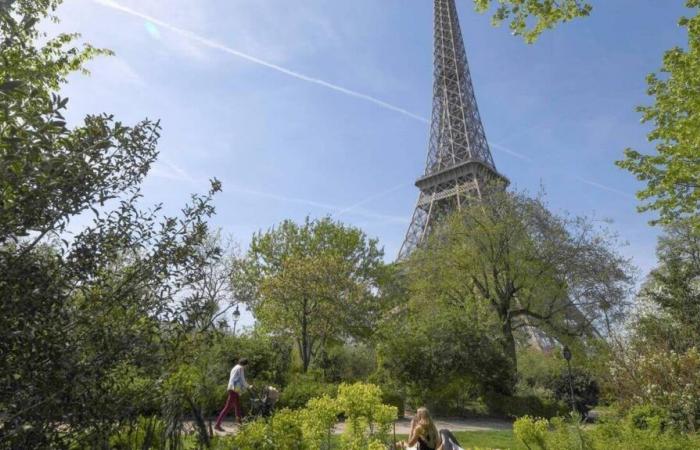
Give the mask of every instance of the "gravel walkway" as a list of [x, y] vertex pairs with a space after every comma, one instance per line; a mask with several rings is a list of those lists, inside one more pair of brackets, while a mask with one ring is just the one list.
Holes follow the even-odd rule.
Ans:
[[[434, 421], [438, 429], [446, 428], [453, 432], [462, 431], [481, 431], [512, 430], [512, 422], [504, 420], [492, 419], [474, 419], [452, 418], [439, 418]], [[407, 435], [410, 430], [410, 416], [396, 421], [396, 434], [400, 434]], [[215, 431], [215, 435], [222, 435], [235, 433], [238, 427], [232, 420], [225, 421], [222, 425], [225, 431], [224, 433]], [[341, 434], [344, 430], [345, 424], [340, 422], [334, 429], [334, 434]], [[194, 424], [188, 423], [186, 426], [189, 428]]]

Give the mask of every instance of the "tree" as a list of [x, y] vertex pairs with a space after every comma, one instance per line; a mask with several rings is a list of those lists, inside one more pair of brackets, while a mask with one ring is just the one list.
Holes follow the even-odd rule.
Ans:
[[514, 35], [521, 36], [528, 43], [534, 42], [544, 30], [553, 28], [558, 22], [567, 22], [579, 17], [584, 17], [589, 15], [592, 9], [591, 5], [582, 0], [473, 0], [477, 11], [484, 12], [493, 6], [497, 5], [491, 21], [496, 26], [509, 19], [509, 28]]
[[459, 309], [451, 307], [441, 298], [432, 296], [419, 303], [414, 296], [409, 303], [409, 309], [396, 308], [385, 318], [377, 333], [379, 367], [384, 370], [414, 399], [442, 411], [464, 400], [467, 396], [488, 392], [511, 393], [513, 369], [512, 364], [504, 351], [504, 344], [495, 315], [478, 302], [463, 303]]
[[370, 331], [380, 307], [377, 292], [383, 271], [382, 252], [374, 239], [367, 239], [362, 231], [333, 221], [329, 218], [312, 221], [308, 219], [300, 225], [288, 220], [264, 233], [254, 234], [247, 256], [237, 264], [236, 282], [238, 298], [247, 302], [262, 327], [271, 332], [290, 336], [295, 339], [305, 372], [321, 347], [330, 342], [350, 337], [361, 337]]
[[224, 315], [239, 303], [235, 299], [233, 288], [231, 284], [235, 260], [239, 258], [238, 247], [231, 237], [222, 238], [221, 231], [217, 230], [209, 235], [199, 251], [204, 255], [216, 255], [216, 258], [209, 258], [202, 271], [203, 276], [192, 285], [185, 306], [188, 326], [194, 331], [202, 333], [209, 332], [218, 327], [224, 327], [229, 326]]
[[[665, 52], [661, 71], [662, 75], [652, 74], [647, 77], [649, 95], [656, 98], [653, 105], [639, 107], [643, 122], [651, 122], [654, 128], [648, 135], [648, 141], [656, 144], [656, 154], [644, 154], [632, 149], [625, 150], [625, 159], [617, 162], [618, 166], [630, 171], [641, 181], [646, 182], [646, 187], [637, 193], [638, 198], [646, 202], [639, 207], [640, 211], [652, 210], [659, 213], [659, 218], [651, 223], [668, 224], [680, 219], [688, 219], [694, 221], [694, 226], [700, 228], [698, 213], [700, 209], [700, 114], [698, 110], [700, 103], [700, 13], [691, 18], [682, 18], [679, 24], [688, 30], [688, 49], [677, 47]], [[698, 11], [700, 0], [687, 0], [686, 5]]]
[[516, 359], [516, 331], [523, 328], [536, 328], [554, 337], [565, 340], [585, 336], [596, 336], [597, 328], [609, 326], [624, 312], [625, 300], [631, 281], [629, 262], [615, 252], [613, 239], [597, 231], [585, 219], [570, 219], [550, 213], [540, 198], [533, 199], [517, 193], [492, 192], [486, 201], [473, 203], [448, 219], [442, 227], [437, 229], [423, 248], [418, 249], [407, 262], [411, 306], [424, 317], [432, 317], [434, 308], [446, 307], [455, 315], [467, 313], [476, 302], [495, 316], [506, 354], [514, 367]]
[[682, 327], [692, 333], [695, 339], [700, 338], [700, 228], [696, 228], [693, 222], [685, 220], [665, 226], [665, 234], [660, 237], [657, 249], [657, 256], [661, 265], [650, 273], [649, 278], [642, 290], [641, 294], [644, 299], [659, 308]]
[[[201, 269], [214, 254], [200, 251], [208, 232], [206, 219], [215, 212], [210, 201], [221, 185], [215, 180], [208, 195], [194, 195], [180, 216], [159, 218], [161, 206], [146, 210], [139, 208], [140, 185], [157, 155], [159, 123], [147, 120], [127, 127], [107, 114], [86, 116], [82, 124], [70, 129], [62, 116], [69, 101], [56, 94], [69, 73], [81, 69], [84, 62], [95, 55], [109, 53], [87, 46], [82, 49], [70, 46], [76, 35], [64, 34], [48, 39], [37, 30], [37, 21], [50, 15], [59, 2], [48, 0], [5, 1], [0, 8], [0, 80], [0, 298], [0, 402], [3, 443], [11, 448], [65, 448], [69, 446], [104, 447], [111, 429], [138, 413], [141, 400], [128, 396], [134, 393], [115, 380], [138, 379], [153, 381], [143, 392], [155, 391], [158, 372], [177, 345], [184, 313], [181, 307], [190, 287], [203, 276]], [[65, 232], [68, 222], [79, 214], [93, 222], [69, 237]]]

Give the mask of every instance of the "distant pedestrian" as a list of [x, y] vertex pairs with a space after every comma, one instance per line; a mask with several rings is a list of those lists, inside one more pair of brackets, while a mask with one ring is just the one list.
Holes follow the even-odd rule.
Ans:
[[215, 429], [219, 431], [226, 431], [221, 427], [221, 423], [231, 410], [234, 409], [237, 422], [241, 425], [242, 421], [240, 402], [240, 395], [247, 389], [253, 387], [248, 384], [245, 378], [245, 368], [248, 364], [248, 360], [245, 358], [241, 358], [236, 365], [232, 368], [227, 388], [228, 393], [227, 402], [217, 418]]

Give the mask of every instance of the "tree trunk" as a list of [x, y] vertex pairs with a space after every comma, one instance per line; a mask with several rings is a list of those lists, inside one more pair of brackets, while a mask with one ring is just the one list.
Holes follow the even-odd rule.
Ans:
[[508, 369], [509, 374], [508, 381], [508, 386], [504, 386], [504, 393], [513, 394], [517, 380], [517, 363], [516, 344], [514, 334], [513, 335], [512, 323], [509, 317], [503, 319], [502, 331], [504, 339], [504, 351], [506, 356], [509, 361], [510, 366]]
[[303, 367], [303, 372], [306, 373], [310, 364], [311, 355], [310, 354], [310, 348], [308, 332], [308, 327], [306, 311], [306, 301], [304, 301], [304, 313], [302, 317], [301, 330], [301, 336], [300, 355], [302, 359]]

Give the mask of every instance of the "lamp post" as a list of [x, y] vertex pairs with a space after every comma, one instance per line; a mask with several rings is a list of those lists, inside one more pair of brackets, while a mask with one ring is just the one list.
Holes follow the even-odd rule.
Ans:
[[574, 391], [572, 379], [571, 366], [570, 361], [572, 357], [571, 351], [567, 345], [565, 345], [562, 351], [562, 354], [567, 363], [568, 369], [568, 379], [570, 391], [570, 400], [572, 412], [575, 412], [576, 410], [575, 406]]
[[236, 307], [233, 313], [232, 314], [234, 324], [233, 327], [233, 334], [235, 337], [236, 333], [236, 326], [238, 321], [240, 317], [240, 313], [238, 305], [236, 305]]

